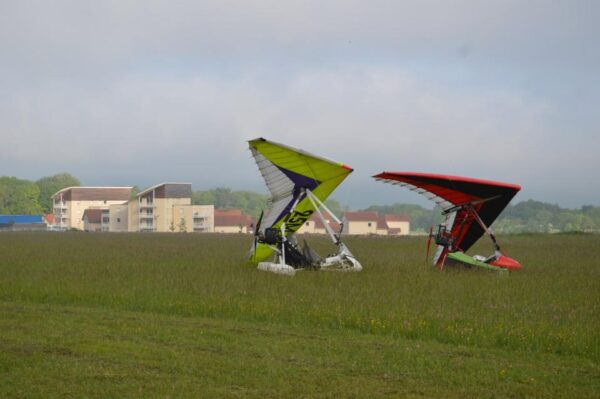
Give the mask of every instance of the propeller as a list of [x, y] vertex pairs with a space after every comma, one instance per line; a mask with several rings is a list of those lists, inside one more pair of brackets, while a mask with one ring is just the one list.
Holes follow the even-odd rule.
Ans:
[[425, 261], [427, 264], [429, 257], [431, 240], [433, 236], [433, 224], [430, 228], [427, 242], [426, 247], [426, 256]]
[[264, 210], [262, 210], [256, 225], [255, 230], [255, 236], [257, 236], [260, 228], [264, 213]]

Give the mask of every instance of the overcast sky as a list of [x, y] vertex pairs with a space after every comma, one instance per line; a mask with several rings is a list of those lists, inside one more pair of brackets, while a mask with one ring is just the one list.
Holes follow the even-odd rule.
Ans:
[[600, 1], [355, 1], [351, 0], [309, 1], [16, 1], [0, 0], [0, 174], [32, 179], [65, 171], [74, 174], [86, 185], [151, 185], [165, 181], [191, 182], [196, 191], [221, 186], [267, 192], [245, 142], [260, 135], [351, 165], [355, 170], [333, 197], [355, 208], [395, 202], [425, 203], [417, 194], [373, 181], [370, 176], [384, 170], [435, 172], [485, 178], [521, 184], [524, 188], [515, 201], [535, 199], [571, 207], [600, 203]]

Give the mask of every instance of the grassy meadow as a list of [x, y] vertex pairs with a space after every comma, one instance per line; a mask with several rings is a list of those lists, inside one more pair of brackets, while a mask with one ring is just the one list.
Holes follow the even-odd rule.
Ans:
[[[498, 238], [505, 252], [522, 263], [525, 269], [507, 276], [479, 271], [434, 271], [424, 261], [425, 238], [346, 238], [346, 243], [365, 267], [362, 273], [305, 272], [289, 277], [260, 272], [244, 261], [251, 239], [241, 235], [48, 233], [1, 233], [0, 242], [0, 397], [527, 397], [600, 397], [600, 286], [599, 235], [517, 235]], [[309, 237], [311, 243], [322, 255], [333, 249], [324, 237]], [[488, 254], [492, 247], [484, 240], [470, 252]]]

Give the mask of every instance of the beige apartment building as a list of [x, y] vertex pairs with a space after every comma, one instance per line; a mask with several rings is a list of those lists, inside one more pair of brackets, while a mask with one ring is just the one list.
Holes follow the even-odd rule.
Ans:
[[70, 187], [59, 191], [53, 196], [54, 210], [54, 218], [53, 229], [58, 230], [76, 229], [88, 231], [121, 232], [214, 232], [214, 205], [191, 205], [191, 198], [192, 192], [190, 183], [162, 183], [140, 192], [134, 199], [130, 199], [132, 187]]
[[130, 199], [132, 187], [68, 187], [59, 191], [52, 196], [53, 204], [54, 223], [53, 228], [58, 230], [75, 229], [84, 230], [84, 213], [86, 209], [109, 209], [110, 205], [120, 204], [124, 204]]
[[214, 232], [214, 205], [175, 205], [173, 208], [173, 221], [169, 228], [170, 231], [181, 232]]
[[109, 210], [109, 226], [108, 231], [113, 232], [128, 232], [128, 202], [123, 204], [116, 204], [110, 205]]
[[[214, 228], [214, 205], [191, 205], [192, 188], [190, 183], [161, 183], [137, 194], [136, 199], [130, 201], [127, 205], [127, 231], [133, 232], [137, 231], [142, 232], [212, 232]], [[115, 213], [120, 209], [115, 207]], [[117, 222], [111, 222], [118, 226]]]

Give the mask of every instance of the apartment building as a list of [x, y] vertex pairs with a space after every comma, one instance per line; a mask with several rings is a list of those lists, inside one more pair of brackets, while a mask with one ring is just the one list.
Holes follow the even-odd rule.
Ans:
[[123, 204], [114, 204], [109, 206], [108, 224], [109, 225], [108, 232], [128, 232], [128, 213], [129, 203], [125, 203]]
[[[192, 188], [190, 183], [161, 183], [137, 194], [136, 199], [130, 201], [127, 205], [127, 231], [133, 232], [137, 231], [142, 232], [212, 232], [214, 228], [214, 205], [191, 205]], [[115, 214], [120, 208], [114, 207]], [[117, 222], [114, 222], [115, 228], [123, 228], [117, 227]]]
[[116, 204], [124, 204], [130, 199], [132, 187], [68, 187], [59, 191], [52, 196], [53, 204], [54, 223], [53, 228], [58, 230], [75, 229], [84, 230], [84, 221], [83, 217], [86, 209], [109, 209], [110, 206]]
[[173, 221], [169, 228], [170, 231], [181, 232], [214, 232], [214, 205], [175, 205], [173, 208]]

